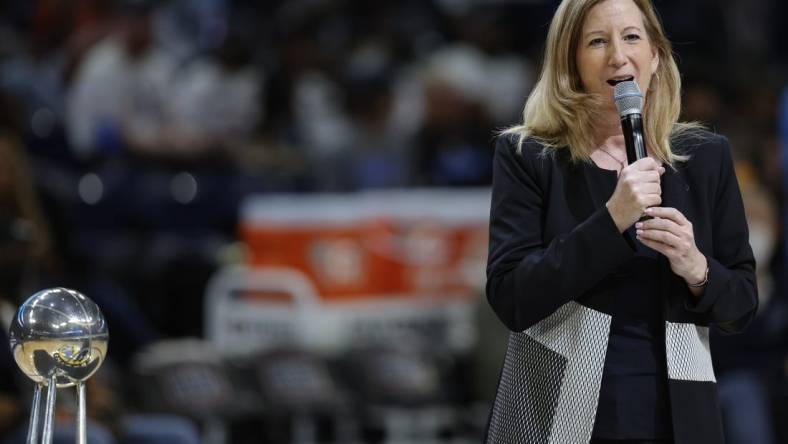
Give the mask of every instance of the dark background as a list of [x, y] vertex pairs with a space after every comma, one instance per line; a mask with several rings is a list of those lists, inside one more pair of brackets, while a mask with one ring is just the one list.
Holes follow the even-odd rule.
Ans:
[[[547, 28], [557, 1], [295, 0], [272, 1], [230, 0], [111, 1], [93, 0], [0, 0], [0, 144], [6, 152], [0, 171], [3, 204], [2, 295], [9, 312], [35, 290], [53, 284], [77, 287], [98, 301], [110, 321], [112, 344], [106, 379], [117, 384], [109, 416], [116, 419], [126, 412], [155, 411], [155, 394], [141, 395], [132, 381], [144, 380], [150, 392], [156, 379], [135, 367], [137, 352], [166, 340], [204, 336], [202, 300], [208, 279], [222, 266], [243, 261], [245, 248], [239, 237], [239, 208], [246, 197], [274, 193], [354, 192], [373, 189], [453, 188], [489, 186], [494, 132], [518, 121], [523, 102], [536, 77]], [[730, 420], [729, 442], [788, 442], [783, 426], [786, 413], [784, 301], [783, 230], [784, 181], [781, 167], [788, 140], [788, 5], [778, 0], [656, 0], [656, 5], [672, 43], [683, 80], [683, 120], [699, 120], [731, 140], [759, 267], [762, 307], [752, 330], [741, 337], [716, 339], [717, 369], [726, 418], [746, 418], [742, 431]], [[357, 418], [363, 440], [377, 442], [392, 432], [366, 405], [391, 405], [435, 420], [401, 442], [476, 442], [485, 422], [506, 336], [478, 294], [479, 336], [473, 354], [420, 360], [406, 353], [392, 375], [412, 375], [426, 369], [443, 375], [431, 394], [393, 396], [374, 384], [338, 416]], [[317, 407], [327, 395], [317, 388], [309, 408], [271, 403], [261, 410], [255, 403], [226, 420], [232, 442], [301, 442], [303, 429], [325, 440], [340, 440], [336, 417]], [[351, 368], [372, 368], [381, 355], [349, 355], [327, 363], [301, 350], [283, 350], [300, 356], [305, 383], [321, 387], [315, 368], [325, 368], [332, 381], [346, 381]], [[228, 412], [214, 405], [195, 410], [180, 405], [168, 409], [192, 420], [207, 438], [212, 420]], [[20, 396], [9, 430], [26, 409], [27, 389]], [[442, 413], [424, 407], [448, 406], [452, 419], [441, 422]], [[240, 363], [238, 380], [252, 380]], [[749, 432], [755, 441], [736, 441]], [[20, 384], [7, 384], [11, 394]]]

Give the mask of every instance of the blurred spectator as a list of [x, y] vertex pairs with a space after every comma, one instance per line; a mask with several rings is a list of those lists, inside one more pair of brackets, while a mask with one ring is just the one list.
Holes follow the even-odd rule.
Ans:
[[736, 168], [749, 228], [750, 242], [756, 262], [756, 276], [759, 294], [759, 311], [751, 326], [742, 336], [715, 336], [713, 344], [716, 358], [715, 367], [724, 422], [726, 440], [731, 444], [755, 442], [766, 444], [777, 442], [768, 386], [773, 378], [772, 374], [780, 368], [779, 340], [774, 340], [787, 325], [785, 320], [774, 319], [775, 310], [785, 303], [783, 295], [775, 294], [770, 268], [778, 238], [777, 208], [768, 191], [760, 182], [749, 164], [737, 161]]
[[494, 127], [491, 115], [484, 98], [487, 94], [485, 72], [487, 68], [483, 57], [474, 47], [460, 46], [435, 53], [424, 67], [425, 109], [424, 123], [419, 133], [417, 143], [416, 169], [418, 173], [417, 183], [424, 185], [455, 186], [488, 184], [490, 179], [492, 153], [489, 149], [490, 129]]
[[740, 144], [739, 157], [750, 161], [738, 161], [736, 167], [750, 232], [750, 241], [757, 264], [756, 275], [760, 299], [759, 311], [748, 331], [739, 336], [716, 336], [711, 344], [716, 353], [715, 370], [718, 376], [719, 391], [724, 421], [726, 440], [732, 444], [755, 442], [768, 444], [781, 441], [778, 417], [785, 401], [777, 388], [784, 384], [785, 335], [788, 328], [788, 302], [784, 293], [785, 278], [784, 259], [779, 243], [785, 229], [780, 224], [781, 203], [774, 196], [775, 182], [779, 182], [772, 159], [779, 150], [774, 136], [775, 104], [767, 85], [743, 87], [736, 118], [726, 123], [733, 128]]
[[9, 98], [0, 93], [0, 238], [3, 242], [0, 246], [0, 292], [7, 301], [17, 301], [18, 296], [34, 287], [42, 273], [52, 272], [56, 265], [50, 233], [32, 183], [32, 176], [19, 141], [18, 124], [12, 119], [17, 114]]
[[[777, 118], [779, 151], [781, 156], [782, 170], [782, 189], [783, 193], [788, 193], [788, 84], [783, 89], [778, 106]], [[784, 217], [783, 221], [788, 220]]]
[[247, 139], [261, 118], [261, 90], [262, 80], [251, 64], [251, 52], [246, 43], [240, 36], [233, 35], [228, 38], [215, 54], [195, 60], [178, 73], [178, 79], [171, 87], [170, 104], [171, 133], [169, 142], [174, 156], [188, 158], [216, 155], [221, 156]]
[[349, 54], [342, 73], [342, 85], [345, 92], [343, 111], [348, 120], [348, 136], [342, 151], [346, 152], [347, 164], [339, 168], [344, 171], [345, 189], [358, 189], [404, 187], [412, 183], [410, 167], [412, 163], [414, 135], [421, 118], [421, 93], [407, 68], [397, 66], [391, 55], [392, 51], [378, 35], [371, 37], [357, 46]]
[[685, 120], [703, 122], [711, 128], [716, 128], [721, 122], [724, 109], [723, 104], [723, 99], [718, 88], [706, 81], [685, 81], [683, 86], [684, 90], [684, 102], [682, 110]]
[[429, 58], [428, 69], [438, 69], [448, 82], [462, 90], [464, 94], [480, 101], [486, 109], [495, 127], [503, 127], [519, 119], [522, 111], [522, 104], [515, 97], [526, 97], [534, 81], [534, 73], [529, 58], [513, 50], [515, 36], [505, 21], [505, 9], [477, 6], [461, 12], [450, 15], [452, 25], [451, 29], [456, 36], [457, 41], [448, 43], [441, 48], [434, 51]]
[[143, 1], [135, 2], [129, 1], [121, 8], [117, 31], [106, 37], [87, 53], [76, 74], [67, 99], [67, 128], [70, 140], [76, 152], [85, 157], [98, 154], [107, 154], [128, 148], [134, 152], [152, 155], [160, 154], [166, 145], [166, 114], [167, 94], [175, 64], [173, 58], [159, 48], [151, 30], [153, 2]]
[[180, 61], [190, 59], [193, 55], [214, 50], [220, 46], [230, 31], [230, 25], [228, 21], [228, 3], [233, 3], [225, 0], [169, 0], [165, 2], [159, 2], [159, 8], [154, 18], [153, 27], [164, 49]]
[[311, 167], [310, 171], [315, 182], [314, 188], [327, 191], [347, 189], [345, 182], [347, 172], [346, 161], [352, 135], [351, 123], [342, 108], [342, 92], [338, 83], [323, 72], [310, 70], [295, 80], [292, 93], [293, 127], [295, 140], [302, 148]]
[[[776, 49], [772, 42], [773, 28], [776, 23], [773, 19], [776, 6], [775, 2], [768, 0], [758, 0], [750, 1], [745, 4], [736, 0], [725, 0], [720, 6], [727, 29], [735, 38], [731, 39], [731, 46], [726, 49], [742, 55], [746, 55], [747, 59], [738, 61], [743, 65], [748, 65], [755, 61], [764, 61]], [[751, 72], [749, 68], [745, 71]]]

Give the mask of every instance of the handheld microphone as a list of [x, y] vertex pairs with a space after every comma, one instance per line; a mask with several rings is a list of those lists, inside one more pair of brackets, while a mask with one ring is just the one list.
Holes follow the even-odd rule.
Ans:
[[625, 143], [628, 162], [630, 164], [642, 158], [646, 157], [646, 152], [643, 134], [642, 116], [643, 98], [638, 85], [635, 81], [625, 81], [616, 84], [614, 88], [614, 101], [620, 116]]
[[[625, 144], [628, 162], [630, 164], [647, 156], [645, 146], [643, 133], [642, 118], [643, 96], [638, 85], [635, 81], [625, 81], [616, 84], [614, 88], [614, 101], [621, 119], [622, 130], [625, 140]], [[640, 221], [651, 219], [651, 216], [643, 215], [640, 219]]]

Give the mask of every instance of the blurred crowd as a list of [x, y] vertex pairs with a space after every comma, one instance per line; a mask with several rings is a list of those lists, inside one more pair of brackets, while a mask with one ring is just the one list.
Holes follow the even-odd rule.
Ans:
[[[277, 192], [346, 192], [376, 188], [485, 186], [491, 179], [491, 142], [496, 130], [516, 122], [535, 76], [555, 0], [385, 0], [370, 2], [347, 0], [0, 0], [0, 266], [1, 330], [6, 331], [13, 309], [34, 290], [52, 283], [81, 289], [102, 307], [112, 331], [110, 367], [97, 382], [94, 419], [108, 423], [106, 443], [196, 442], [196, 429], [179, 417], [130, 417], [127, 413], [142, 409], [127, 394], [108, 388], [127, 378], [127, 366], [139, 350], [166, 339], [202, 335], [202, 296], [212, 272], [237, 256], [238, 205], [249, 195]], [[731, 139], [758, 263], [761, 309], [752, 329], [741, 337], [719, 337], [715, 342], [719, 382], [731, 442], [788, 442], [784, 418], [788, 413], [786, 370], [788, 303], [785, 291], [784, 198], [788, 183], [780, 169], [788, 157], [788, 5], [778, 0], [655, 0], [684, 74], [684, 119], [700, 121]], [[25, 424], [27, 390], [8, 357], [1, 356], [0, 439], [13, 436]]]

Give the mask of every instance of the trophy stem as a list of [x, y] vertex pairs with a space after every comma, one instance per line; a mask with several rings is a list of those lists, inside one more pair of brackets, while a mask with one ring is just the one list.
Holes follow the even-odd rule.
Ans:
[[85, 383], [81, 381], [76, 382], [77, 400], [77, 427], [76, 444], [87, 444], [86, 433], [86, 394]]
[[45, 413], [44, 420], [44, 427], [42, 435], [42, 444], [51, 444], [53, 439], [54, 423], [54, 414], [57, 391], [57, 377], [54, 373], [50, 378], [48, 382]]
[[33, 396], [27, 437], [26, 444], [37, 444], [40, 418], [40, 409], [42, 389], [42, 384], [36, 382]]

